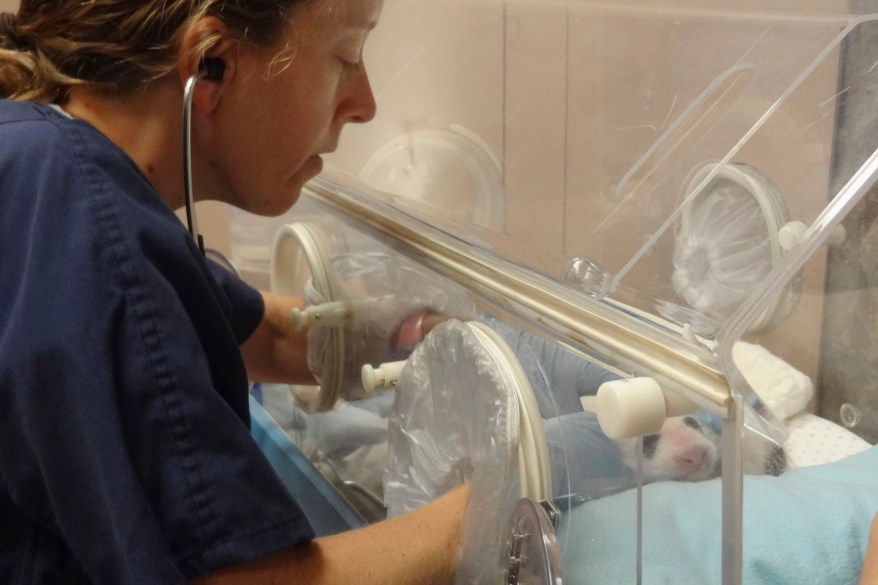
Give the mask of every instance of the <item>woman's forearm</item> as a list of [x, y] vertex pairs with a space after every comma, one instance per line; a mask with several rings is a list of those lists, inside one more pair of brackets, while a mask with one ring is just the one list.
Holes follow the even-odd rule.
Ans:
[[871, 528], [868, 547], [866, 553], [863, 570], [861, 576], [860, 585], [878, 585], [878, 515], [876, 515], [873, 520]]
[[265, 311], [262, 321], [252, 335], [241, 347], [249, 378], [254, 381], [299, 384], [311, 384], [315, 383], [307, 364], [307, 339], [305, 330], [293, 331], [290, 314], [293, 308], [304, 309], [304, 302], [302, 298], [280, 296], [264, 292]]
[[318, 539], [312, 543], [257, 561], [230, 568], [199, 579], [194, 585], [256, 585], [306, 583], [313, 585], [449, 585], [453, 580], [462, 523], [468, 490], [467, 486], [461, 486], [431, 503], [413, 512], [360, 529]]

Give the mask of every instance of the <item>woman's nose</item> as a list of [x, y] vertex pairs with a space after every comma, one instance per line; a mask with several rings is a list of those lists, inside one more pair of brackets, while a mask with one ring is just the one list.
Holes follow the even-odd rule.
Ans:
[[363, 65], [349, 96], [340, 106], [340, 115], [345, 123], [365, 123], [370, 121], [375, 117], [377, 110], [377, 105], [369, 78], [364, 65]]

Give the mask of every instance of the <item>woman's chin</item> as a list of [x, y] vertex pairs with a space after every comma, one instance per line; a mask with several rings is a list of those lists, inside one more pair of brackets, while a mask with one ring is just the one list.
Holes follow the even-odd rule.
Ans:
[[267, 198], [243, 200], [237, 206], [249, 212], [259, 215], [273, 217], [283, 214], [291, 208], [299, 199], [306, 183], [318, 175], [323, 170], [323, 161], [321, 157], [316, 155], [308, 158], [305, 162], [293, 175], [289, 176], [280, 188], [276, 185], [270, 188], [271, 192]]

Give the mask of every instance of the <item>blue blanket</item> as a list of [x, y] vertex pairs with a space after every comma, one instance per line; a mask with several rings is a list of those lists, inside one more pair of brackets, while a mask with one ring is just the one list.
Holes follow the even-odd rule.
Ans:
[[[878, 510], [878, 446], [834, 463], [790, 471], [778, 477], [745, 476], [743, 584], [748, 585], [856, 584], [862, 567], [871, 521]], [[721, 584], [721, 480], [697, 483], [659, 483], [646, 486], [643, 491], [643, 583], [647, 585], [670, 584]], [[562, 552], [565, 584], [635, 584], [636, 556], [636, 492], [632, 490], [586, 503], [566, 513], [557, 533]]]

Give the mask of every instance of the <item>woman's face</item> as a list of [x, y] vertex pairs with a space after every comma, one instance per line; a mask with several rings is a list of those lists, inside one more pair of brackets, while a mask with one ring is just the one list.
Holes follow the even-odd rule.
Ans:
[[383, 0], [311, 0], [300, 3], [280, 40], [268, 47], [256, 47], [242, 42], [237, 53], [237, 71], [225, 87], [212, 121], [208, 141], [223, 140], [222, 144], [203, 144], [209, 154], [207, 162], [216, 198], [261, 215], [276, 215], [284, 212], [296, 201], [304, 184], [320, 172], [323, 162], [319, 155], [335, 151], [345, 123], [365, 123], [375, 117], [376, 105], [362, 57], [364, 44], [381, 11]]

